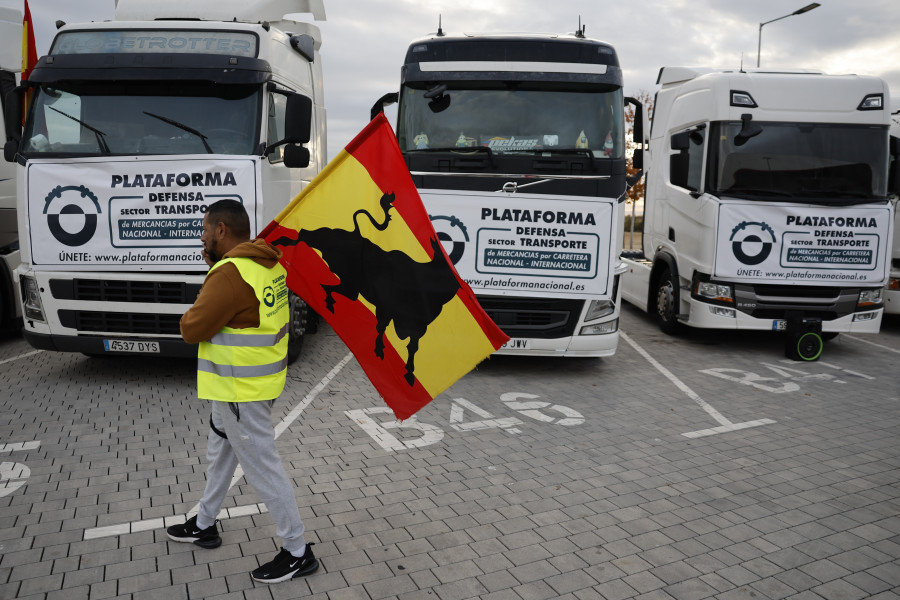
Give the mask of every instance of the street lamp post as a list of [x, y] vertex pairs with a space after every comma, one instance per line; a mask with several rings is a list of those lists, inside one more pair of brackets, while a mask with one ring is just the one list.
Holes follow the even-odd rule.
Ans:
[[819, 3], [814, 2], [797, 10], [792, 13], [759, 24], [758, 52], [757, 61], [757, 68], [761, 67], [760, 66], [761, 40], [762, 29], [764, 25], [792, 16], [802, 14], [810, 11], [820, 6]]

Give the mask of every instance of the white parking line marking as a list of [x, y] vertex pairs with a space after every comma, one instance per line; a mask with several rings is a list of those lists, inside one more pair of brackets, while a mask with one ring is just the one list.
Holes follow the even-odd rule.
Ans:
[[43, 352], [43, 350], [35, 350], [30, 352], [13, 357], [6, 359], [0, 361], [0, 365], [1, 365], [28, 357]]
[[686, 437], [694, 438], [728, 432], [763, 425], [775, 423], [773, 419], [763, 419], [739, 423], [733, 423], [716, 410], [660, 363], [626, 334], [620, 330], [620, 336], [661, 373], [719, 423], [720, 427], [685, 433], [681, 434]]
[[849, 339], [872, 345], [884, 350], [895, 353], [900, 354], [900, 350], [888, 347], [868, 340], [845, 334], [845, 336]]
[[[837, 370], [843, 371], [846, 373], [863, 378], [870, 380], [874, 380], [875, 378], [862, 373], [842, 368], [842, 367], [821, 361], [817, 361], [820, 365], [828, 367]], [[785, 362], [790, 363], [794, 361], [787, 360], [781, 362]], [[841, 381], [837, 380], [836, 382], [846, 383]]]
[[[115, 525], [86, 529], [83, 536], [83, 540], [122, 535], [183, 523], [186, 516], [177, 515], [163, 518], [156, 518]], [[276, 439], [301, 415], [303, 411], [317, 396], [321, 391], [325, 389], [341, 370], [353, 357], [352, 353], [348, 353], [345, 357], [334, 366], [322, 379], [284, 418], [275, 428], [275, 435]], [[260, 514], [267, 511], [263, 504], [252, 505], [222, 509], [217, 517], [221, 520], [234, 517]], [[238, 467], [230, 485], [232, 488], [243, 475], [242, 469]], [[185, 515], [189, 518], [197, 513], [199, 509], [198, 503]]]
[[0, 454], [29, 450], [33, 450], [39, 448], [41, 443], [40, 441], [31, 441], [27, 442], [20, 442], [16, 443], [0, 444]]

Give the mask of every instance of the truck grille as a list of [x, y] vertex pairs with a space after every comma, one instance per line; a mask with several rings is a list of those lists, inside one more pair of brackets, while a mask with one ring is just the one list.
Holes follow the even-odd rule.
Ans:
[[496, 297], [479, 296], [477, 299], [488, 315], [508, 336], [516, 338], [534, 338], [549, 339], [569, 336], [573, 335], [583, 308], [583, 300], [528, 299], [524, 298]]
[[124, 334], [169, 334], [180, 335], [180, 314], [153, 314], [74, 310], [59, 310], [58, 314], [61, 324], [66, 327], [75, 329], [81, 332], [112, 332]]
[[128, 302], [182, 304], [191, 304], [195, 301], [201, 285], [190, 283], [166, 281], [135, 281], [92, 279], [75, 279], [71, 280], [52, 279], [49, 285], [54, 298], [62, 300], [109, 302]]

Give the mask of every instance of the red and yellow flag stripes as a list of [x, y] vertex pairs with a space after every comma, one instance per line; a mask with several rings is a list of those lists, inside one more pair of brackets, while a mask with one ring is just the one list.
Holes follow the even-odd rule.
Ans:
[[409, 418], [509, 339], [479, 306], [469, 286], [457, 275], [437, 237], [412, 180], [387, 119], [381, 113], [262, 231], [261, 236], [284, 251], [282, 262], [288, 272], [287, 285], [328, 322], [349, 347], [375, 387], [399, 419]]
[[[28, 0], [25, 0], [24, 7], [22, 41], [22, 55], [21, 80], [25, 81], [29, 79], [30, 75], [38, 61], [35, 38], [33, 21], [28, 3]], [[33, 90], [29, 88], [25, 94], [23, 100], [22, 125], [24, 126], [28, 108]]]

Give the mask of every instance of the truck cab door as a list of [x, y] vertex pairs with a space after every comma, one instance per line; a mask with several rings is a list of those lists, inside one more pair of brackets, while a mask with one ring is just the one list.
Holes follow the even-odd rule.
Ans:
[[310, 141], [311, 131], [315, 131], [313, 120], [312, 101], [307, 97], [299, 93], [284, 93], [285, 88], [279, 86], [281, 92], [270, 89], [266, 96], [265, 139], [267, 144], [262, 165], [266, 223], [274, 218], [301, 190], [318, 172], [316, 161], [310, 160], [310, 150], [303, 145]]
[[714, 223], [705, 223], [702, 215], [704, 186], [706, 166], [708, 128], [706, 123], [673, 132], [669, 135], [668, 186], [668, 227], [663, 236], [671, 247], [677, 247], [679, 257], [688, 259], [692, 266], [697, 265], [702, 255], [700, 241], [707, 238]]

